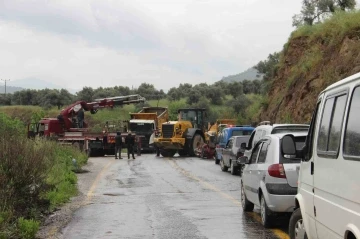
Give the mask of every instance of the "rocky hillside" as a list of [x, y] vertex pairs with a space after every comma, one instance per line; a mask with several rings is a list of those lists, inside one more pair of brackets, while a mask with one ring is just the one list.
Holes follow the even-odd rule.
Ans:
[[259, 120], [270, 120], [273, 122], [281, 122], [302, 123], [309, 122], [316, 103], [318, 94], [329, 85], [344, 78], [360, 71], [360, 12], [336, 14], [330, 19], [323, 23], [312, 26], [306, 26], [299, 29], [292, 33], [283, 50], [280, 62], [277, 68], [275, 76], [269, 83], [271, 84], [267, 99], [263, 104], [263, 109], [259, 116]]

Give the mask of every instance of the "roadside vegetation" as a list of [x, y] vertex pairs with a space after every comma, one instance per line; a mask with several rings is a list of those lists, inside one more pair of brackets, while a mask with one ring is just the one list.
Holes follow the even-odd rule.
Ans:
[[[268, 119], [274, 122], [307, 123], [310, 121], [311, 115], [317, 101], [317, 97], [321, 90], [334, 83], [353, 74], [360, 72], [360, 56], [359, 52], [360, 46], [360, 10], [349, 10], [354, 5], [349, 1], [343, 1], [345, 5], [334, 5], [337, 10], [325, 12], [321, 15], [322, 17], [311, 23], [302, 22], [294, 32], [290, 36], [288, 41], [280, 53], [278, 63], [275, 65], [273, 75], [265, 80], [268, 87], [267, 99], [258, 117]], [[315, 6], [316, 10], [320, 6]], [[341, 8], [341, 6], [350, 6], [346, 7]]]
[[12, 119], [3, 113], [0, 113], [0, 220], [0, 238], [34, 238], [40, 226], [42, 219], [50, 213], [57, 207], [66, 202], [77, 193], [77, 178], [74, 172], [76, 168], [72, 161], [73, 157], [77, 162], [77, 166], [81, 166], [86, 163], [87, 159], [86, 155], [74, 148], [59, 145], [55, 142], [38, 140], [30, 140], [26, 138], [26, 132], [23, 121]]

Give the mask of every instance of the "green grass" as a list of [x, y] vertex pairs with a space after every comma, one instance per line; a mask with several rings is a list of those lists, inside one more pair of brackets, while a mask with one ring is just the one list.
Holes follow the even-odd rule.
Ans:
[[[50, 201], [50, 210], [52, 210], [58, 206], [68, 201], [71, 197], [76, 195], [77, 191], [76, 185], [77, 181], [77, 177], [74, 172], [78, 166], [78, 168], [86, 164], [87, 160], [87, 156], [76, 149], [70, 146], [63, 146], [59, 147], [57, 143], [49, 142], [50, 146], [54, 147], [55, 152], [55, 156], [53, 160], [51, 169], [48, 174], [47, 183], [50, 185], [54, 185], [54, 187], [51, 191], [47, 192], [44, 197]], [[72, 158], [76, 160], [76, 165], [72, 162]]]
[[[0, 238], [33, 238], [39, 227], [39, 222], [43, 211], [50, 211], [66, 202], [77, 193], [77, 177], [74, 172], [87, 162], [87, 156], [83, 153], [73, 147], [67, 146], [62, 146], [53, 141], [43, 140], [39, 139], [35, 140], [30, 140], [26, 138], [25, 129], [23, 122], [11, 118], [3, 113], [0, 113], [0, 209]], [[74, 165], [72, 158], [76, 159], [77, 165]], [[33, 111], [32, 116], [36, 116]]]
[[316, 24], [311, 26], [307, 25], [301, 27], [292, 33], [291, 38], [293, 39], [299, 37], [309, 37], [309, 41], [314, 41], [318, 39], [322, 40], [326, 43], [330, 45], [335, 45], [342, 41], [346, 34], [353, 32], [358, 32], [360, 27], [360, 11], [356, 10], [350, 12], [346, 12], [340, 11], [336, 13], [331, 17], [322, 23]]

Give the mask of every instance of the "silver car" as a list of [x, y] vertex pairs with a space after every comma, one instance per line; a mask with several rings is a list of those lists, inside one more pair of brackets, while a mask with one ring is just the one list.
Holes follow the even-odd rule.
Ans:
[[[289, 213], [293, 212], [295, 206], [294, 199], [297, 193], [298, 179], [298, 175], [300, 167], [300, 159], [297, 159], [295, 155], [288, 155], [282, 156], [281, 150], [281, 140], [285, 134], [270, 134], [259, 140], [252, 151], [250, 158], [246, 156], [241, 157], [239, 161], [245, 164], [241, 181], [241, 202], [244, 211], [252, 211], [255, 205], [260, 207], [260, 210], [262, 222], [265, 227], [271, 226], [273, 216], [279, 213]], [[300, 150], [305, 143], [307, 132], [300, 132], [296, 133], [291, 133], [295, 136], [296, 150]]]

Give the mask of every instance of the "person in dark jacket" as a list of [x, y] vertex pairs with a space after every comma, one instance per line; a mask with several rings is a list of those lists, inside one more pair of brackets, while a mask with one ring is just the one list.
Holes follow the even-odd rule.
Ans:
[[121, 132], [117, 132], [117, 135], [115, 137], [115, 159], [118, 159], [117, 155], [119, 152], [119, 159], [122, 159], [121, 155], [122, 147], [122, 137], [120, 133]]
[[135, 139], [131, 134], [130, 132], [127, 137], [126, 135], [125, 142], [126, 146], [127, 144], [127, 149], [128, 159], [130, 159], [130, 152], [132, 155], [133, 159], [135, 159], [134, 153]]
[[82, 109], [80, 109], [77, 115], [78, 122], [79, 126], [79, 128], [83, 128], [84, 126], [84, 110]]

